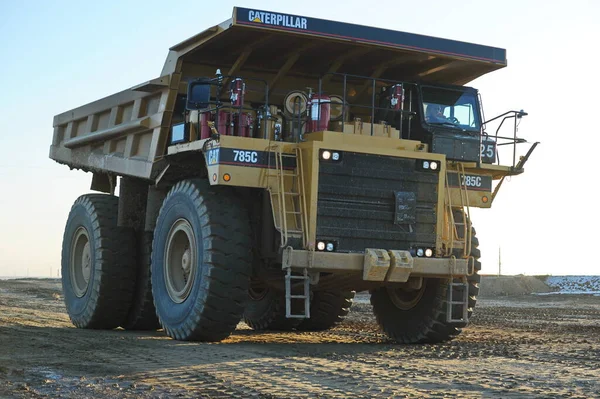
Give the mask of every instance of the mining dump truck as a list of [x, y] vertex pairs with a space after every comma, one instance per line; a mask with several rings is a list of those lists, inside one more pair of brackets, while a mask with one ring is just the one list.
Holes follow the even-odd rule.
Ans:
[[517, 136], [516, 126], [527, 113], [513, 110], [492, 119], [505, 128], [491, 131], [483, 113], [478, 90], [464, 85], [477, 77], [506, 66], [506, 51], [500, 48], [274, 12], [235, 7], [232, 18], [171, 47], [159, 77], [54, 117], [50, 159], [91, 174], [91, 190], [98, 192], [76, 198], [68, 217], [62, 243], [62, 281], [68, 314], [76, 327], [96, 329], [163, 329], [168, 336], [180, 340], [219, 341], [229, 336], [242, 319], [254, 330], [327, 330], [345, 319], [356, 291], [368, 291], [378, 324], [391, 339], [401, 343], [440, 342], [454, 338], [469, 322], [479, 290], [480, 253], [469, 211], [473, 207], [490, 208], [505, 177], [523, 173], [523, 166], [536, 146]]

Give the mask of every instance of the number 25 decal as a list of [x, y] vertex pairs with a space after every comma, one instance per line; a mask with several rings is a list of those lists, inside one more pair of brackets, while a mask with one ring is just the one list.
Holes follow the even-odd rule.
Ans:
[[494, 156], [494, 145], [492, 144], [484, 145], [483, 143], [480, 148], [481, 148], [481, 155], [482, 157], [493, 158]]

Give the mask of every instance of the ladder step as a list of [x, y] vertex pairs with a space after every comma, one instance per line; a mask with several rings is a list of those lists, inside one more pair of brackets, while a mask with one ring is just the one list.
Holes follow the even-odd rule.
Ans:
[[[452, 280], [448, 283], [449, 288], [447, 292], [447, 305], [446, 312], [447, 310], [446, 319], [448, 323], [463, 323], [468, 322], [469, 284], [464, 276], [458, 283]], [[455, 292], [455, 288], [460, 288], [463, 292]], [[460, 312], [460, 316], [456, 314]], [[460, 317], [454, 317], [455, 315]]]
[[301, 193], [291, 192], [282, 192], [284, 193], [278, 192], [272, 192], [271, 195], [279, 195], [283, 194], [284, 195], [295, 196], [299, 196], [300, 194]]
[[[306, 268], [304, 269], [302, 275], [293, 275], [291, 268], [287, 268], [287, 272], [285, 276], [285, 287], [286, 309], [286, 318], [294, 318], [303, 319], [310, 318], [310, 277]], [[292, 284], [291, 280], [302, 280], [302, 296], [298, 293], [292, 294]], [[303, 312], [294, 313], [292, 307], [292, 300], [302, 300], [304, 303], [304, 307]]]
[[300, 276], [290, 275], [291, 276], [286, 276], [286, 278], [298, 280], [306, 280], [310, 278], [304, 276]]
[[[283, 170], [280, 172], [276, 169], [268, 169], [268, 171], [266, 173], [267, 176], [281, 176], [279, 175], [285, 176], [296, 177], [299, 175], [296, 173], [284, 173], [288, 170]], [[271, 173], [272, 170], [275, 173]]]

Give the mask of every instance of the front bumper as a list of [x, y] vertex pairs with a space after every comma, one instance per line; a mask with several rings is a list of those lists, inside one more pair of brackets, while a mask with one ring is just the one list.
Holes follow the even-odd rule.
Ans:
[[307, 269], [308, 271], [354, 273], [362, 273], [363, 280], [377, 282], [406, 282], [411, 277], [429, 277], [446, 278], [467, 276], [472, 273], [474, 262], [469, 258], [465, 259], [449, 258], [413, 258], [408, 251], [377, 249], [366, 249], [364, 253], [338, 253], [297, 250], [287, 247], [282, 254], [282, 268]]

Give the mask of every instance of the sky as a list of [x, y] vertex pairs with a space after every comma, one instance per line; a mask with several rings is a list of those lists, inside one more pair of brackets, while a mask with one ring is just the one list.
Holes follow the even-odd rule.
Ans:
[[500, 247], [503, 274], [600, 274], [599, 261], [592, 255], [598, 240], [599, 210], [595, 202], [597, 174], [595, 146], [600, 129], [596, 121], [600, 114], [598, 68], [600, 61], [595, 41], [600, 40], [600, 1], [590, 0], [557, 1], [553, 0], [449, 1], [430, 0], [422, 3], [400, 0], [371, 2], [347, 0], [342, 4], [313, 0], [293, 1], [243, 0], [158, 2], [154, 1], [0, 1], [0, 238], [0, 276], [56, 276], [60, 263], [62, 235], [70, 207], [77, 196], [89, 192], [91, 175], [58, 164], [48, 158], [53, 116], [159, 76], [169, 47], [230, 17], [234, 5], [340, 21], [483, 44], [507, 49], [508, 67], [488, 74], [468, 84], [480, 90], [487, 119], [510, 109], [523, 109], [530, 114], [520, 123], [519, 136], [541, 143], [526, 165], [526, 172], [505, 182], [491, 209], [470, 209], [481, 245], [483, 273], [497, 273]]

